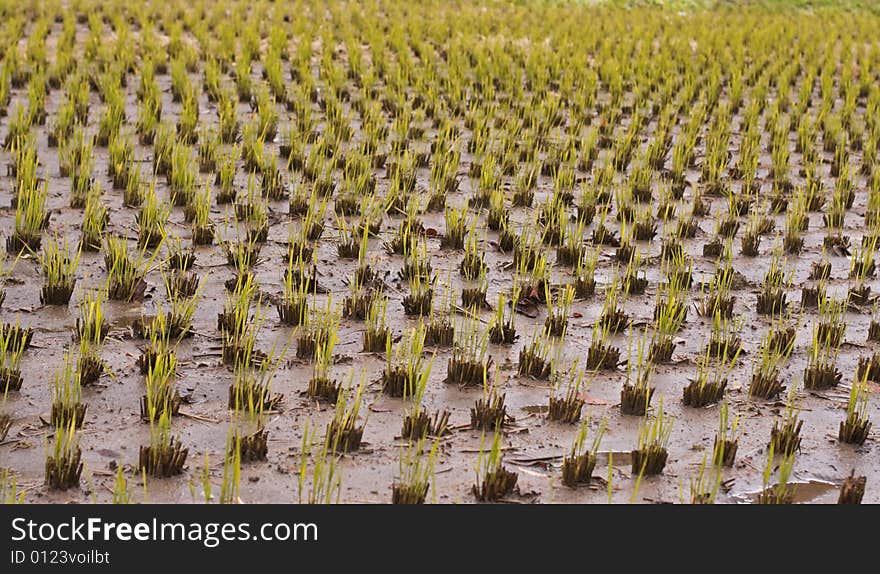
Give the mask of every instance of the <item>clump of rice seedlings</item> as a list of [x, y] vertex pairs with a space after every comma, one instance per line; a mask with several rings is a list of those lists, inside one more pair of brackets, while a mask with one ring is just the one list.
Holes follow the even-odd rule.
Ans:
[[83, 469], [82, 455], [74, 419], [67, 424], [55, 429], [52, 447], [47, 444], [47, 450], [45, 468], [45, 483], [51, 490], [65, 490], [79, 486], [81, 474]]
[[553, 344], [548, 335], [546, 329], [539, 330], [535, 329], [529, 344], [521, 349], [519, 355], [518, 371], [521, 376], [526, 376], [538, 379], [545, 379], [549, 377], [551, 371]]
[[407, 445], [400, 449], [398, 476], [392, 486], [392, 504], [424, 504], [434, 476], [434, 467], [439, 446], [439, 441], [435, 439], [429, 452], [425, 452], [426, 437], [421, 437], [414, 439], [410, 439]]
[[677, 281], [669, 282], [668, 287], [661, 287], [658, 291], [654, 314], [654, 324], [649, 355], [649, 361], [653, 363], [667, 362], [671, 360], [675, 345], [674, 338], [683, 325], [687, 315], [686, 295], [676, 286]]
[[790, 355], [793, 349], [793, 338], [789, 343], [779, 341], [775, 331], [771, 330], [767, 332], [759, 347], [758, 361], [754, 362], [749, 387], [749, 396], [768, 400], [776, 397], [780, 392], [784, 391], [785, 387], [780, 379], [780, 366]]
[[840, 442], [849, 444], [862, 445], [868, 437], [872, 424], [868, 417], [868, 409], [869, 397], [867, 379], [867, 373], [856, 376], [851, 388], [847, 407], [846, 419], [840, 423], [838, 438]]
[[333, 305], [332, 296], [326, 299], [323, 309], [318, 307], [316, 302], [309, 312], [302, 326], [303, 328], [297, 339], [296, 357], [300, 359], [311, 359], [315, 357], [317, 348], [329, 340], [332, 335], [338, 332], [341, 319], [341, 313], [339, 308]]
[[548, 416], [550, 420], [571, 424], [579, 422], [585, 401], [581, 396], [581, 392], [587, 390], [583, 380], [584, 371], [578, 368], [576, 361], [569, 373], [564, 395], [560, 394], [561, 388], [560, 376], [554, 377], [553, 386], [549, 399]]
[[667, 461], [668, 454], [667, 448], [674, 420], [667, 417], [663, 409], [663, 402], [661, 398], [656, 416], [650, 418], [646, 415], [640, 426], [637, 449], [632, 451], [632, 475], [654, 475], [662, 473]]
[[495, 502], [501, 500], [514, 491], [518, 477], [517, 473], [506, 469], [503, 464], [502, 441], [502, 432], [500, 428], [496, 428], [489, 451], [485, 450], [485, 433], [481, 436], [480, 451], [478, 457], [476, 469], [476, 483], [472, 486], [472, 491], [478, 501], [483, 502]]
[[175, 476], [181, 474], [188, 455], [188, 448], [183, 447], [177, 438], [171, 435], [171, 415], [168, 411], [159, 414], [157, 418], [150, 421], [150, 445], [140, 447], [137, 470], [158, 478]]
[[[333, 417], [327, 426], [326, 435], [328, 444], [333, 451], [339, 453], [346, 453], [355, 451], [359, 449], [366, 422], [358, 426], [358, 418], [363, 398], [363, 394], [366, 384], [365, 374], [362, 374], [361, 382], [353, 392], [350, 386], [340, 390], [337, 398]], [[348, 405], [349, 397], [353, 398], [352, 404]]]
[[866, 476], [862, 476], [856, 477], [853, 470], [850, 475], [846, 478], [841, 486], [838, 500], [838, 504], [861, 504], [864, 494], [867, 478]]
[[83, 251], [97, 251], [101, 249], [103, 243], [104, 235], [109, 219], [109, 209], [102, 199], [100, 187], [96, 182], [86, 201], [81, 228], [81, 237], [80, 246]]
[[29, 343], [30, 336], [25, 334], [25, 330], [17, 324], [4, 324], [0, 332], [0, 385], [2, 385], [4, 395], [9, 391], [19, 391], [23, 383], [20, 366], [23, 354]]
[[82, 403], [82, 388], [79, 375], [77, 371], [77, 362], [72, 352], [68, 351], [65, 355], [64, 363], [61, 369], [55, 373], [52, 385], [52, 397], [51, 420], [52, 424], [55, 428], [68, 427], [81, 428], [86, 414], [87, 406]]
[[492, 358], [488, 356], [487, 350], [488, 340], [488, 332], [480, 332], [478, 319], [471, 319], [465, 323], [464, 327], [456, 329], [452, 354], [447, 363], [447, 375], [445, 382], [449, 384], [455, 384], [461, 387], [472, 387], [485, 385], [492, 362]]
[[[265, 362], [266, 357], [265, 353], [255, 349], [257, 335], [264, 320], [261, 303], [258, 297], [258, 289], [250, 275], [236, 286], [231, 295], [227, 295], [227, 299], [224, 312], [218, 316], [218, 328], [221, 332], [222, 346], [222, 360], [225, 365], [234, 365], [245, 359], [252, 365], [257, 366]], [[256, 300], [256, 307], [253, 317], [250, 313], [250, 305]]]
[[815, 337], [821, 345], [833, 347], [838, 347], [842, 344], [846, 329], [846, 321], [845, 317], [847, 305], [846, 300], [836, 300], [827, 295], [820, 298], [818, 302], [819, 312], [819, 319], [815, 328]]
[[787, 306], [786, 297], [786, 287], [790, 286], [792, 279], [790, 273], [787, 278], [783, 269], [782, 270], [781, 252], [775, 251], [769, 268], [763, 279], [761, 290], [757, 295], [756, 310], [759, 314], [768, 315], [778, 315], [784, 312]]
[[809, 219], [806, 208], [801, 201], [795, 201], [794, 205], [787, 211], [785, 222], [785, 233], [783, 241], [783, 250], [788, 253], [797, 255], [802, 251], [804, 244], [802, 233], [808, 229], [809, 223]]
[[434, 286], [435, 278], [417, 273], [407, 279], [407, 283], [409, 288], [409, 292], [402, 300], [405, 314], [411, 316], [423, 316], [428, 315], [432, 312], [433, 306]]
[[721, 403], [719, 410], [719, 427], [714, 440], [713, 447], [713, 464], [717, 466], [732, 467], [734, 463], [738, 448], [738, 443], [741, 432], [739, 429], [739, 416], [735, 416], [731, 422], [729, 418], [729, 405], [726, 400]]
[[562, 467], [562, 483], [571, 488], [590, 483], [597, 460], [597, 456], [607, 425], [607, 420], [603, 421], [595, 435], [589, 448], [586, 443], [589, 420], [585, 420], [581, 424], [568, 454], [563, 456]]
[[39, 257], [44, 279], [40, 297], [41, 303], [53, 305], [67, 305], [71, 297], [76, 284], [76, 273], [80, 258], [80, 251], [73, 255], [66, 240], [62, 240], [56, 237], [43, 246], [42, 253]]
[[339, 232], [339, 236], [336, 242], [337, 253], [340, 258], [349, 259], [357, 259], [359, 255], [361, 247], [368, 239], [368, 235], [365, 231], [360, 238], [348, 226], [347, 219], [343, 216], [336, 216], [336, 226]]
[[742, 341], [739, 335], [742, 325], [742, 319], [728, 319], [723, 317], [721, 313], [716, 313], [713, 318], [713, 322], [709, 340], [706, 351], [709, 356], [726, 360], [738, 354], [742, 349]]
[[871, 319], [869, 324], [867, 340], [870, 342], [880, 341], [880, 320], [878, 320], [878, 312], [880, 309], [876, 303], [872, 307]]
[[494, 310], [489, 328], [489, 339], [492, 344], [504, 344], [509, 345], [514, 343], [517, 337], [515, 323], [515, 311], [519, 296], [519, 290], [516, 285], [510, 298], [502, 292], [499, 293], [498, 299]]
[[86, 339], [97, 344], [105, 339], [109, 331], [109, 325], [105, 323], [104, 304], [107, 298], [106, 291], [102, 289], [85, 289], [78, 305], [78, 315], [75, 320], [74, 339]]
[[0, 504], [7, 505], [20, 504], [24, 504], [25, 491], [18, 488], [17, 479], [9, 469], [5, 468], [0, 468]]
[[459, 250], [464, 249], [466, 231], [469, 227], [467, 221], [467, 206], [457, 209], [447, 206], [445, 210], [445, 219], [446, 229], [445, 233], [441, 238], [441, 247], [447, 249], [454, 249]]
[[421, 369], [412, 387], [412, 394], [403, 396], [407, 402], [404, 408], [404, 417], [401, 435], [404, 439], [410, 440], [428, 436], [441, 437], [451, 432], [448, 425], [450, 414], [447, 410], [438, 411], [431, 415], [424, 409], [422, 403], [433, 363], [433, 355], [426, 367]]
[[633, 353], [632, 338], [630, 338], [629, 359], [627, 363], [627, 377], [621, 390], [621, 401], [620, 406], [622, 414], [642, 416], [646, 413], [655, 389], [650, 384], [655, 367], [647, 358], [647, 337], [644, 335], [639, 337], [636, 345], [635, 356]]
[[471, 428], [477, 430], [493, 430], [501, 428], [509, 419], [505, 402], [507, 394], [499, 392], [497, 379], [499, 375], [496, 370], [496, 381], [492, 384], [487, 379], [484, 383], [481, 397], [475, 401], [474, 406], [470, 409]]
[[545, 323], [545, 330], [549, 336], [559, 337], [563, 336], [567, 328], [569, 311], [575, 295], [574, 289], [571, 285], [566, 285], [554, 300], [551, 294], [549, 286], [546, 289], [546, 301], [548, 310], [548, 314]]
[[216, 169], [220, 151], [220, 140], [218, 131], [214, 128], [203, 125], [199, 131], [197, 151], [199, 170], [202, 173], [213, 173]]
[[[271, 382], [279, 363], [274, 351], [268, 355], [260, 354], [253, 350], [253, 343], [249, 340], [244, 345], [232, 363], [234, 380], [229, 389], [228, 409], [238, 411], [246, 411], [256, 409], [264, 412], [275, 410], [283, 400], [283, 395], [272, 391]], [[262, 322], [258, 311], [255, 320], [259, 326], [253, 331], [254, 335]]]
[[[268, 432], [265, 428], [265, 401], [259, 400], [250, 400], [244, 407], [234, 412], [230, 427], [230, 438], [233, 444], [227, 445], [236, 447], [241, 462], [265, 461], [268, 453]], [[250, 395], [249, 399], [255, 399], [254, 395]]]
[[391, 339], [387, 337], [386, 356], [386, 366], [381, 376], [382, 390], [392, 397], [412, 396], [415, 392], [415, 386], [423, 375], [422, 371], [431, 365], [432, 361], [426, 363], [423, 354], [425, 338], [425, 330], [422, 324], [407, 331], [401, 342], [395, 346], [392, 346]]
[[[179, 412], [179, 408], [182, 402], [175, 384], [175, 379], [177, 372], [177, 360], [174, 352], [159, 352], [148, 362], [145, 380], [146, 392], [141, 399], [140, 412], [142, 420], [147, 421], [155, 420], [161, 415], [166, 413], [170, 416], [176, 416]], [[161, 347], [157, 344], [153, 344], [153, 350]]]
[[712, 477], [707, 476], [707, 457], [704, 455], [696, 478], [691, 478], [690, 483], [690, 504], [713, 504], [722, 480], [722, 474], [720, 468], [716, 465], [711, 465]]
[[337, 341], [336, 329], [318, 337], [315, 340], [314, 358], [315, 362], [312, 376], [308, 382], [307, 396], [332, 402], [338, 399], [341, 384], [331, 376], [331, 369], [333, 362], [333, 350]]
[[[12, 416], [6, 412], [0, 411], [0, 444], [5, 440], [12, 425]], [[6, 392], [4, 392], [3, 404], [5, 407], [6, 399]]]
[[698, 362], [697, 378], [689, 380], [691, 381], [683, 390], [683, 403], [687, 406], [699, 408], [722, 401], [728, 382], [728, 376], [735, 365], [739, 352], [729, 357], [724, 356], [714, 363], [714, 368], [709, 367], [711, 363], [707, 348], [707, 353]]
[[485, 269], [482, 269], [479, 274], [471, 284], [467, 285], [462, 288], [461, 297], [462, 308], [474, 310], [475, 313], [482, 309], [489, 309], [490, 306], [486, 298], [488, 289], [488, 280]]
[[797, 385], [792, 385], [791, 391], [789, 390], [786, 407], [780, 424], [780, 420], [774, 421], [774, 425], [771, 431], [770, 448], [776, 452], [786, 455], [792, 454], [799, 450], [801, 442], [800, 432], [803, 425], [803, 421], [799, 419], [800, 409], [796, 407], [795, 402]]
[[371, 298], [365, 319], [365, 326], [362, 337], [362, 350], [366, 352], [379, 353], [387, 350], [391, 343], [390, 331], [387, 325], [386, 320], [388, 297], [381, 293], [376, 296]]
[[[330, 504], [339, 502], [342, 485], [341, 475], [338, 463], [340, 458], [330, 446], [329, 441], [331, 437], [327, 435], [318, 451], [313, 453], [315, 434], [314, 430], [310, 431], [307, 424], [303, 435], [298, 476], [298, 500], [300, 504]], [[308, 470], [308, 465], [310, 458], [312, 462], [311, 482], [310, 487], [306, 496], [306, 485]]]
[[459, 267], [459, 271], [464, 278], [468, 280], [473, 280], [483, 275], [488, 271], [488, 267], [484, 260], [483, 252], [480, 248], [479, 240], [476, 231], [475, 222], [471, 222], [471, 227], [465, 242], [465, 255]]
[[237, 164], [240, 154], [240, 149], [238, 145], [234, 145], [227, 152], [219, 154], [218, 163], [218, 167], [215, 178], [215, 183], [220, 188], [216, 199], [219, 205], [231, 203], [236, 199], [236, 191], [234, 184], [237, 168]]
[[50, 215], [47, 209], [48, 187], [48, 180], [41, 187], [36, 183], [32, 186], [20, 185], [15, 196], [15, 220], [13, 234], [6, 238], [6, 246], [8, 253], [17, 254], [27, 250], [34, 252], [39, 250], [42, 238], [42, 231], [47, 227]]
[[824, 340], [822, 337], [822, 324], [814, 326], [812, 342], [808, 352], [808, 364], [804, 371], [804, 387], [809, 390], [821, 390], [836, 387], [840, 382], [843, 376], [836, 366], [839, 344], [835, 345], [829, 340], [831, 331], [826, 331]]
[[[212, 199], [211, 187], [208, 185], [204, 185], [194, 194], [192, 199], [185, 210], [185, 217], [191, 222], [192, 241], [194, 246], [205, 245], [210, 245], [214, 242], [215, 234], [214, 225], [210, 218], [210, 211]], [[187, 216], [188, 213], [192, 215]]]
[[152, 256], [147, 257], [146, 247], [132, 255], [128, 249], [127, 242], [123, 237], [109, 236], [105, 239], [104, 250], [105, 264], [108, 274], [108, 295], [110, 299], [132, 302], [142, 298], [147, 285], [144, 279], [148, 270], [159, 253], [158, 248]]
[[712, 278], [709, 282], [701, 284], [701, 295], [697, 305], [697, 312], [704, 317], [714, 317], [718, 315], [725, 319], [730, 319], [733, 315], [733, 311], [736, 298], [732, 294], [732, 284], [734, 271], [729, 257], [726, 262], [718, 261]]
[[138, 231], [138, 248], [155, 248], [162, 241], [166, 234], [166, 227], [170, 214], [170, 208], [166, 203], [161, 201], [156, 194], [154, 181], [148, 188], [143, 200], [140, 210], [136, 216], [135, 221]]
[[772, 443], [768, 451], [768, 457], [763, 474], [763, 488], [757, 499], [758, 504], [789, 504], [793, 503], [797, 488], [796, 484], [789, 484], [794, 465], [796, 452], [783, 453], [778, 466], [776, 485], [771, 485], [770, 481], [776, 460], [776, 452]]
[[[242, 455], [242, 445], [237, 439], [234, 428], [230, 428], [227, 438], [224, 457], [224, 463], [220, 489], [219, 504], [234, 504], [242, 502], [239, 497], [240, 486]], [[207, 462], [207, 452], [206, 454], [206, 464]], [[206, 501], [210, 499], [206, 497]]]
[[576, 298], [583, 299], [590, 297], [594, 294], [596, 285], [595, 276], [595, 272], [598, 261], [599, 250], [594, 248], [585, 250], [584, 256], [576, 261], [573, 272], [574, 278], [573, 284]]
[[432, 305], [426, 325], [426, 345], [437, 347], [450, 347], [454, 345], [455, 331], [455, 327], [451, 319], [452, 306], [452, 296], [451, 283], [447, 277], [446, 286], [446, 291], [439, 305]]
[[619, 304], [620, 298], [620, 291], [617, 276], [616, 276], [606, 290], [602, 312], [598, 322], [602, 329], [615, 334], [620, 332], [625, 328], [629, 321], [629, 319]]
[[257, 265], [262, 247], [261, 243], [248, 236], [245, 240], [241, 240], [237, 242], [224, 241], [222, 244], [227, 260], [227, 264], [234, 268], [234, 269], [239, 276], [249, 275], [253, 267]]
[[281, 296], [275, 303], [277, 313], [282, 324], [292, 326], [302, 325], [306, 322], [308, 315], [309, 282], [298, 279], [306, 275], [305, 264], [301, 259], [295, 263], [292, 257], [288, 259], [288, 266], [282, 277], [283, 285], [283, 292]]
[[607, 326], [599, 322], [594, 323], [590, 346], [588, 350], [586, 362], [586, 368], [592, 370], [615, 370], [620, 363], [620, 350], [610, 344], [609, 339], [611, 333]]

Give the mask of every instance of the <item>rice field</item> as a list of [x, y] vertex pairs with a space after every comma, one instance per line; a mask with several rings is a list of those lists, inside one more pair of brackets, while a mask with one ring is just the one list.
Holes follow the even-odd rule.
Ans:
[[0, 498], [3, 502], [344, 503], [880, 503], [875, 421], [880, 403], [880, 316], [876, 258], [880, 226], [880, 15], [870, 4], [680, 3], [667, 7], [624, 3], [352, 0], [150, 0], [0, 1], [0, 235]]

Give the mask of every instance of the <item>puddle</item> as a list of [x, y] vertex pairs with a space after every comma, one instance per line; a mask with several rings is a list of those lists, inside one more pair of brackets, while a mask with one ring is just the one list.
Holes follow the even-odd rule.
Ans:
[[[793, 481], [788, 484], [795, 487], [795, 492], [793, 500], [794, 504], [811, 502], [830, 492], [838, 490], [841, 485], [832, 482], [815, 479], [803, 481]], [[756, 503], [763, 489], [759, 489], [754, 491], [749, 491], [731, 495], [740, 502]]]

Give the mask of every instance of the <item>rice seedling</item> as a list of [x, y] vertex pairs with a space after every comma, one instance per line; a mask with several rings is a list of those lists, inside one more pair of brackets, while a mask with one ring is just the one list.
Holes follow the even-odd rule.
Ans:
[[788, 393], [785, 410], [782, 419], [774, 421], [774, 425], [771, 431], [770, 448], [775, 451], [784, 455], [789, 455], [797, 452], [800, 448], [801, 438], [800, 434], [804, 421], [799, 419], [800, 410], [795, 404], [797, 384], [792, 386]]
[[493, 360], [488, 354], [488, 331], [481, 332], [478, 321], [473, 319], [456, 329], [452, 354], [447, 363], [447, 376], [444, 382], [462, 387], [485, 386], [487, 379]]
[[25, 491], [19, 489], [18, 485], [17, 478], [8, 468], [0, 468], [0, 504], [7, 505], [20, 504], [24, 504], [25, 500]]
[[704, 454], [697, 476], [690, 480], [690, 504], [714, 504], [717, 493], [722, 481], [722, 475], [719, 467], [714, 465], [710, 466], [711, 476], [707, 475], [707, 458]]
[[578, 422], [581, 418], [581, 413], [586, 401], [582, 398], [581, 393], [586, 391], [589, 385], [583, 382], [584, 371], [578, 369], [577, 360], [570, 370], [567, 379], [566, 387], [563, 395], [561, 391], [562, 382], [559, 375], [555, 377], [548, 405], [548, 416], [550, 420], [571, 424]]
[[637, 449], [632, 451], [632, 474], [637, 475], [654, 475], [662, 473], [667, 461], [668, 455], [667, 448], [674, 420], [667, 417], [663, 409], [663, 402], [661, 398], [655, 417], [650, 417], [646, 414], [640, 426]]
[[430, 450], [426, 452], [426, 437], [411, 439], [405, 447], [401, 447], [399, 456], [398, 475], [392, 486], [392, 504], [423, 504], [434, 479], [434, 469], [439, 446], [439, 441], [435, 439], [432, 443]]
[[655, 367], [647, 358], [647, 338], [646, 334], [638, 338], [634, 354], [631, 336], [629, 346], [629, 358], [626, 371], [627, 377], [621, 390], [621, 399], [620, 408], [622, 414], [642, 416], [646, 414], [655, 390], [651, 383]]
[[[571, 488], [590, 483], [597, 460], [597, 456], [607, 425], [607, 420], [603, 421], [595, 435], [589, 448], [586, 443], [589, 420], [585, 420], [581, 424], [570, 449], [568, 454], [563, 457], [562, 466], [562, 483]], [[609, 466], [612, 464], [609, 459]]]
[[[309, 429], [309, 424], [304, 427], [297, 486], [299, 504], [327, 504], [338, 503], [340, 499], [342, 484], [341, 472], [338, 464], [340, 456], [331, 448], [329, 441], [331, 437], [327, 434], [319, 450], [313, 452], [315, 440], [315, 431]], [[310, 485], [307, 492], [306, 486], [308, 471], [308, 463], [311, 458], [312, 464]]]
[[512, 418], [508, 416], [505, 401], [507, 396], [499, 391], [498, 371], [496, 371], [496, 380], [490, 383], [487, 379], [484, 383], [481, 397], [476, 400], [470, 411], [471, 428], [475, 430], [495, 430], [503, 427], [505, 423], [512, 421]]
[[55, 373], [52, 384], [52, 398], [51, 421], [55, 428], [81, 428], [86, 414], [87, 405], [82, 402], [82, 387], [80, 377], [77, 371], [77, 361], [72, 351], [68, 350], [64, 358], [64, 363], [60, 370]]
[[399, 345], [392, 346], [390, 337], [386, 339], [386, 366], [381, 376], [382, 390], [393, 397], [412, 396], [415, 392], [415, 387], [422, 378], [426, 376], [423, 371], [431, 365], [433, 361], [426, 362], [423, 356], [425, 333], [424, 325], [421, 325], [407, 331]]
[[177, 438], [171, 434], [171, 414], [166, 411], [158, 414], [158, 418], [150, 421], [150, 445], [140, 447], [137, 470], [158, 478], [169, 477], [181, 474], [187, 458], [189, 449], [183, 446]]
[[177, 363], [176, 357], [173, 353], [158, 353], [153, 360], [149, 361], [145, 378], [146, 393], [142, 396], [140, 404], [140, 415], [142, 420], [146, 422], [155, 421], [161, 416], [166, 414], [170, 417], [178, 415], [182, 400], [176, 387]]
[[152, 249], [161, 243], [166, 235], [166, 227], [170, 214], [170, 209], [167, 204], [161, 202], [156, 194], [155, 180], [148, 187], [135, 220], [138, 231], [138, 247], [142, 249], [148, 248]]
[[503, 464], [502, 443], [502, 433], [501, 429], [496, 429], [493, 436], [491, 445], [487, 451], [485, 447], [486, 433], [481, 435], [480, 449], [476, 466], [476, 483], [472, 486], [472, 491], [477, 500], [481, 502], [497, 502], [512, 493], [515, 489], [518, 477], [517, 473], [506, 469]]
[[76, 274], [80, 258], [80, 253], [72, 254], [66, 239], [55, 237], [43, 246], [42, 253], [39, 258], [44, 280], [40, 296], [41, 303], [53, 305], [68, 305], [77, 281]]
[[852, 385], [847, 403], [846, 418], [840, 424], [838, 436], [839, 441], [847, 444], [862, 445], [868, 437], [872, 424], [868, 417], [868, 406], [869, 402], [867, 373], [857, 374]]
[[855, 471], [853, 470], [850, 475], [846, 478], [841, 486], [837, 504], [861, 504], [864, 494], [865, 487], [867, 482], [867, 476], [855, 476]]
[[687, 406], [698, 408], [717, 403], [723, 399], [725, 390], [728, 384], [728, 377], [736, 363], [740, 349], [731, 357], [723, 356], [712, 365], [708, 350], [698, 363], [698, 369], [696, 378], [690, 380], [689, 384], [683, 389], [683, 403]]
[[159, 250], [155, 249], [154, 253], [148, 257], [146, 247], [134, 254], [130, 253], [125, 239], [117, 236], [106, 236], [104, 244], [104, 254], [105, 264], [108, 274], [108, 295], [110, 299], [131, 302], [142, 298], [147, 286], [145, 279], [146, 274], [158, 255]]
[[[326, 441], [332, 451], [339, 453], [347, 453], [359, 450], [366, 420], [358, 426], [358, 418], [363, 398], [366, 381], [363, 373], [360, 384], [353, 390], [350, 385], [339, 391], [332, 420], [328, 423], [326, 433]], [[353, 399], [352, 404], [348, 405], [349, 397]]]
[[522, 348], [519, 355], [518, 371], [521, 376], [526, 376], [538, 379], [544, 379], [548, 378], [551, 372], [551, 355], [553, 351], [553, 343], [548, 336], [546, 329], [540, 330], [536, 329], [533, 333], [530, 343]]
[[74, 419], [65, 426], [56, 427], [51, 449], [47, 441], [46, 450], [45, 475], [45, 483], [48, 488], [55, 490], [65, 490], [79, 486], [83, 468], [82, 453]]
[[17, 254], [27, 250], [34, 252], [39, 250], [42, 238], [42, 232], [48, 225], [50, 215], [47, 208], [48, 181], [45, 181], [43, 186], [35, 185], [31, 187], [20, 186], [17, 192], [15, 206], [15, 220], [13, 234], [6, 238], [7, 251], [12, 254]]
[[549, 287], [546, 288], [546, 293], [545, 297], [548, 310], [547, 316], [545, 322], [545, 329], [548, 335], [556, 337], [563, 337], [568, 325], [568, 319], [571, 305], [574, 299], [575, 291], [572, 286], [566, 285], [554, 300]]
[[22, 329], [17, 321], [15, 324], [4, 324], [0, 332], [0, 384], [2, 384], [4, 395], [9, 391], [19, 391], [23, 383], [23, 378], [21, 372], [21, 361], [24, 352], [30, 342], [30, 329]]
[[814, 326], [811, 345], [808, 350], [808, 364], [804, 371], [804, 388], [812, 390], [820, 390], [835, 387], [840, 383], [842, 376], [836, 365], [840, 340], [835, 343], [834, 338], [842, 338], [842, 330], [823, 328], [832, 325], [829, 323], [821, 323]]
[[102, 247], [106, 229], [109, 221], [109, 210], [102, 198], [102, 193], [99, 185], [96, 183], [89, 194], [85, 206], [81, 228], [81, 233], [80, 250], [92, 252], [100, 250]]
[[768, 450], [768, 457], [763, 474], [763, 488], [758, 497], [758, 504], [792, 504], [798, 486], [789, 483], [794, 465], [796, 453], [792, 452], [781, 455], [777, 472], [777, 481], [775, 485], [770, 483], [776, 460], [776, 452], [772, 444]]
[[738, 449], [740, 435], [741, 431], [739, 427], [739, 416], [734, 416], [732, 422], [729, 417], [729, 404], [726, 400], [721, 403], [719, 410], [719, 425], [718, 430], [714, 439], [713, 450], [713, 465], [723, 467], [732, 467], [734, 463]]

